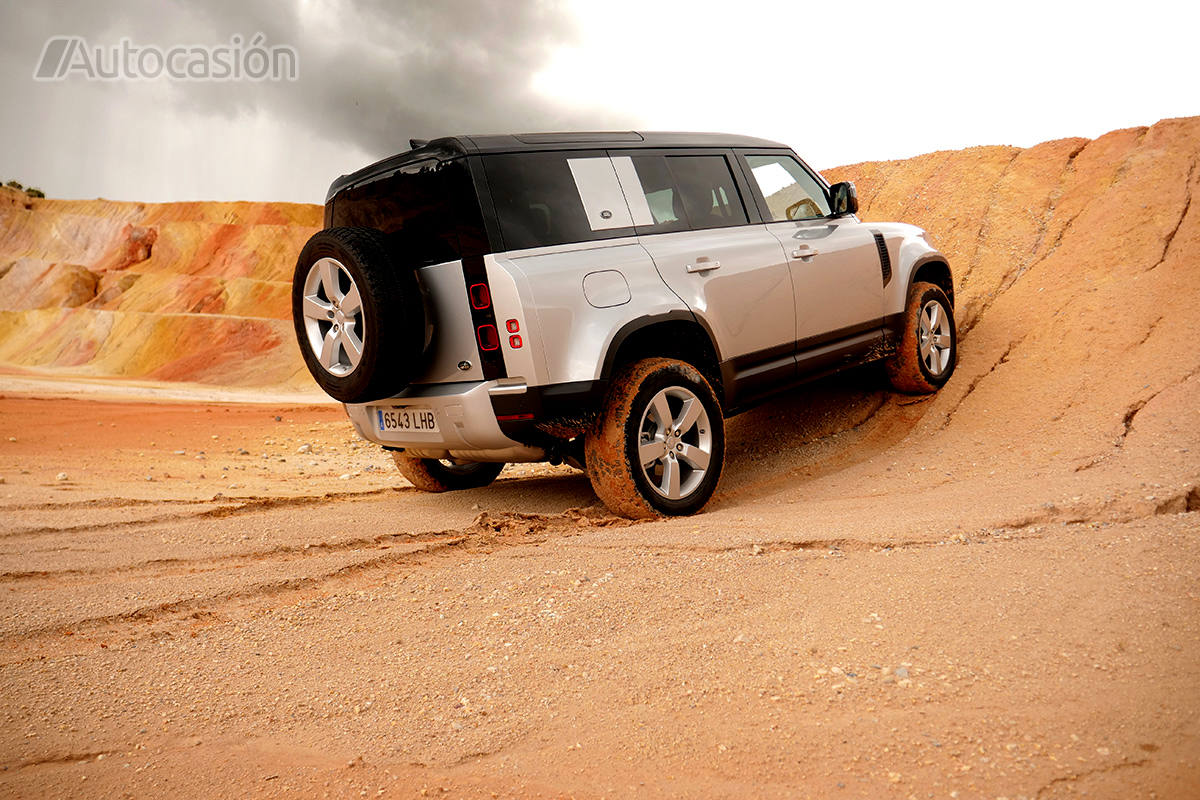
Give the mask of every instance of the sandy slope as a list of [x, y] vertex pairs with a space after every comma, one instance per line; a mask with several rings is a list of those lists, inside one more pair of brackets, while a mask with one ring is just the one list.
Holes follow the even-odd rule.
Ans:
[[1197, 346], [1200, 211], [1189, 202], [1199, 183], [1200, 120], [1182, 120], [1027, 149], [981, 148], [835, 171], [858, 182], [866, 219], [905, 218], [926, 226], [955, 259], [963, 340], [957, 376], [933, 399], [893, 397], [871, 370], [814, 385], [731, 420], [728, 470], [712, 507], [700, 517], [631, 526], [604, 515], [581, 475], [567, 468], [515, 468], [490, 489], [445, 496], [421, 495], [402, 485], [378, 450], [358, 446], [337, 408], [0, 399], [0, 694], [0, 791], [21, 795], [399, 796], [502, 797], [1200, 797], [1200, 350]]

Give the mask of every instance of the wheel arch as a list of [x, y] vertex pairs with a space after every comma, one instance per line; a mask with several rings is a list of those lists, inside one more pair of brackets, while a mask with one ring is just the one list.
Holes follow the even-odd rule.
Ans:
[[919, 282], [927, 282], [938, 286], [946, 295], [953, 310], [955, 303], [953, 276], [947, 261], [940, 253], [934, 253], [919, 259], [911, 270], [905, 296], [906, 298], [913, 284]]
[[608, 382], [620, 368], [641, 358], [656, 357], [675, 358], [695, 366], [711, 384], [718, 397], [725, 397], [719, 368], [720, 356], [712, 333], [700, 318], [688, 311], [676, 310], [631, 321], [618, 330], [611, 342], [605, 356], [601, 377]]

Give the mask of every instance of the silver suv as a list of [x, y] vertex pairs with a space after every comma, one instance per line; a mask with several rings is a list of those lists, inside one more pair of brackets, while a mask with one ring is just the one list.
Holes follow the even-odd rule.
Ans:
[[947, 262], [920, 229], [906, 224], [860, 222], [854, 184], [829, 185], [785, 145], [755, 138], [717, 134], [624, 132], [463, 136], [412, 142], [412, 149], [334, 181], [326, 199], [324, 229], [311, 238], [298, 259], [293, 288], [293, 319], [304, 359], [320, 387], [342, 403], [360, 436], [390, 449], [401, 472], [420, 489], [439, 491], [483, 486], [494, 480], [506, 462], [566, 462], [585, 470], [598, 496], [618, 514], [634, 517], [696, 513], [712, 496], [723, 466], [724, 419], [803, 381], [869, 361], [884, 360], [892, 385], [904, 392], [934, 392], [951, 376], [956, 358], [952, 276]]

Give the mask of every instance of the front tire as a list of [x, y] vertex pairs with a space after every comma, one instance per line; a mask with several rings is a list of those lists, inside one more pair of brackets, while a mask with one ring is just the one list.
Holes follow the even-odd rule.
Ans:
[[714, 391], [702, 374], [691, 365], [674, 359], [655, 358], [638, 361], [622, 370], [613, 382], [600, 419], [585, 438], [586, 470], [596, 495], [614, 512], [632, 519], [695, 514], [708, 502], [717, 487], [723, 463], [725, 445], [722, 409]]
[[954, 370], [957, 357], [957, 336], [952, 306], [941, 288], [931, 283], [917, 282], [911, 287], [905, 312], [903, 332], [895, 355], [884, 363], [892, 386], [899, 391], [911, 394], [927, 394], [935, 392], [945, 384]]
[[410, 457], [393, 451], [393, 459], [402, 475], [415, 487], [423, 491], [436, 493], [485, 487], [492, 483], [506, 464], [497, 462], [457, 462]]

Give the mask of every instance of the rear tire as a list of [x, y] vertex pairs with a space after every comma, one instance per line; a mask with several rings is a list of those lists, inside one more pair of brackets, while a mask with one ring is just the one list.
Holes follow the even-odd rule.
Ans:
[[957, 336], [952, 306], [941, 288], [931, 283], [917, 282], [910, 289], [905, 312], [903, 332], [895, 355], [884, 362], [891, 385], [898, 391], [911, 394], [927, 394], [935, 392], [945, 384], [954, 370], [957, 357]]
[[661, 515], [688, 515], [698, 512], [713, 495], [720, 477], [724, 452], [723, 416], [720, 404], [710, 384], [694, 366], [674, 359], [654, 358], [638, 361], [622, 370], [612, 383], [601, 417], [585, 439], [587, 473], [596, 494], [614, 513], [631, 518], [649, 518]]
[[401, 474], [419, 490], [435, 493], [484, 487], [492, 483], [506, 465], [498, 462], [466, 462], [456, 463], [434, 459], [424, 459], [406, 456], [394, 451], [393, 458]]

